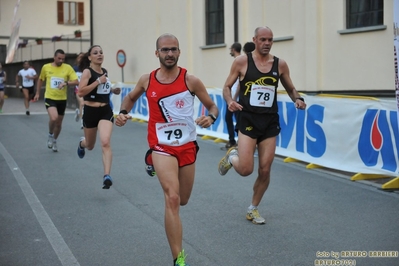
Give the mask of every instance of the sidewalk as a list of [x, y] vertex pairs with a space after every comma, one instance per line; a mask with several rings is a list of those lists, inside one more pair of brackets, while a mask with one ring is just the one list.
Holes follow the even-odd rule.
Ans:
[[[18, 115], [25, 114], [26, 110], [24, 104], [24, 100], [23, 98], [19, 98], [11, 97], [13, 98], [8, 98], [4, 99], [4, 104], [2, 109], [2, 113], [0, 115]], [[29, 106], [30, 113], [31, 115], [38, 114], [47, 114], [47, 112], [44, 103], [44, 99], [40, 99], [39, 101], [35, 102], [30, 102], [30, 108]], [[75, 111], [74, 110], [67, 108], [65, 113], [72, 113]]]

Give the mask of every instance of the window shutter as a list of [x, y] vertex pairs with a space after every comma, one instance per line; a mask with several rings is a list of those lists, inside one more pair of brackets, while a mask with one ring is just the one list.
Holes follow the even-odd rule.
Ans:
[[79, 2], [77, 3], [78, 5], [78, 25], [84, 25], [84, 2]]
[[59, 24], [64, 24], [64, 17], [63, 2], [61, 1], [57, 1], [57, 11], [58, 17], [57, 15], [58, 23]]

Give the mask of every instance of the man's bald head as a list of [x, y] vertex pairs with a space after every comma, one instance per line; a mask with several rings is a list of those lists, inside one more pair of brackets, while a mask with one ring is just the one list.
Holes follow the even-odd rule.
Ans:
[[156, 49], [159, 49], [159, 42], [163, 39], [167, 39], [167, 38], [176, 40], [177, 44], [178, 43], [178, 39], [172, 34], [166, 33], [164, 34], [163, 34], [157, 38], [156, 43]]

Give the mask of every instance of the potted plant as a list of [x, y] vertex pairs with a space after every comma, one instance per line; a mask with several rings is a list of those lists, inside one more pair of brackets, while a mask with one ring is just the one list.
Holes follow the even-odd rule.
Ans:
[[18, 48], [19, 47], [23, 48], [27, 46], [28, 40], [27, 39], [23, 39], [23, 41], [18, 44]]
[[82, 33], [81, 30], [75, 30], [74, 33], [76, 38], [81, 37]]
[[60, 36], [53, 36], [52, 38], [52, 42], [61, 41], [62, 37], [62, 35]]
[[37, 44], [40, 45], [41, 45], [43, 41], [42, 38], [37, 38], [36, 41]]

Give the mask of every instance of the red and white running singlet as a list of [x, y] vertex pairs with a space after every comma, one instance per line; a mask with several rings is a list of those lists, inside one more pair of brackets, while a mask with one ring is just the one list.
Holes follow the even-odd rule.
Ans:
[[187, 70], [183, 68], [179, 67], [180, 71], [178, 76], [172, 83], [166, 84], [160, 83], [156, 78], [156, 74], [159, 69], [155, 70], [150, 73], [149, 84], [146, 93], [150, 113], [148, 124], [148, 141], [150, 148], [158, 144], [177, 147], [196, 140], [196, 128], [193, 117], [194, 111], [194, 95], [189, 90], [185, 81]]

